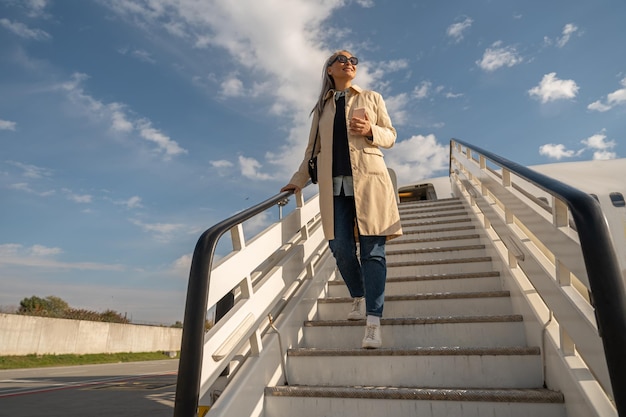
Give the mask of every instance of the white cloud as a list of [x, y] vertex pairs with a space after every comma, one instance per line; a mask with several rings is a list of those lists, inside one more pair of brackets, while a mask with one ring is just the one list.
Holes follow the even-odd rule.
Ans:
[[473, 22], [472, 18], [467, 17], [461, 22], [455, 23], [449, 26], [446, 31], [447, 35], [453, 39], [457, 43], [461, 42], [464, 38], [465, 33], [471, 26]]
[[32, 29], [20, 22], [13, 22], [3, 17], [0, 21], [0, 25], [16, 35], [23, 38], [32, 40], [43, 41], [50, 39], [51, 37], [48, 33], [40, 29]]
[[587, 148], [594, 151], [593, 156], [593, 160], [602, 160], [613, 159], [617, 158], [617, 154], [611, 150], [617, 145], [615, 141], [611, 140], [608, 140], [606, 135], [603, 130], [601, 133], [595, 134], [588, 138], [581, 141]]
[[160, 152], [164, 153], [165, 160], [177, 155], [187, 153], [188, 151], [180, 147], [179, 144], [157, 129], [153, 128], [151, 122], [147, 119], [142, 119], [137, 122], [137, 128], [141, 137], [156, 144]]
[[612, 109], [612, 106], [607, 105], [598, 100], [588, 105], [587, 108], [590, 110], [598, 111], [600, 112], [604, 112]]
[[241, 173], [244, 177], [256, 180], [266, 180], [274, 178], [271, 175], [260, 172], [262, 165], [259, 161], [253, 158], [243, 157], [245, 156], [239, 156], [239, 164], [241, 171]]
[[152, 57], [150, 53], [144, 50], [133, 50], [131, 54], [134, 57], [143, 62], [152, 63], [152, 64], [156, 63], [156, 60]]
[[48, 247], [41, 245], [34, 245], [30, 247], [25, 247], [20, 244], [9, 243], [7, 244], [0, 244], [0, 266], [11, 265], [33, 268], [57, 269], [66, 270], [88, 270], [111, 271], [123, 271], [125, 267], [118, 264], [105, 264], [89, 262], [66, 262], [55, 259], [55, 256], [63, 253], [62, 249], [54, 247]]
[[547, 144], [541, 146], [539, 149], [540, 156], [541, 155], [547, 156], [554, 159], [559, 160], [563, 158], [569, 158], [575, 156], [576, 152], [572, 150], [567, 150], [563, 144]]
[[539, 85], [534, 87], [528, 91], [529, 95], [539, 98], [543, 104], [545, 103], [562, 99], [572, 99], [576, 97], [579, 88], [574, 80], [562, 80], [557, 78], [555, 72], [544, 75]]
[[166, 242], [170, 241], [173, 236], [182, 232], [185, 228], [184, 224], [170, 223], [147, 223], [134, 219], [130, 219], [131, 223], [140, 228], [144, 232], [152, 234], [157, 241], [166, 243]]
[[[321, 2], [306, 0], [296, 0], [285, 2], [260, 2], [256, 0], [246, 0], [211, 2], [166, 0], [138, 0], [132, 3], [125, 0], [112, 0], [101, 3], [118, 14], [148, 31], [164, 29], [175, 37], [176, 42], [185, 42], [189, 48], [216, 48], [225, 51], [230, 57], [229, 67], [241, 75], [231, 78], [216, 74], [213, 79], [227, 79], [227, 84], [217, 84], [222, 96], [236, 96], [243, 93], [252, 97], [259, 96], [266, 102], [271, 113], [287, 118], [285, 143], [266, 155], [264, 162], [241, 158], [239, 163], [245, 176], [260, 179], [285, 178], [298, 166], [310, 125], [309, 113], [317, 97], [322, 63], [332, 51], [325, 48], [331, 32], [333, 39], [341, 41], [343, 35], [326, 24], [334, 9], [347, 6], [345, 0], [328, 0]], [[384, 73], [407, 67], [407, 62], [399, 60], [375, 73], [370, 72], [377, 64], [365, 62], [359, 65], [357, 83], [365, 88], [371, 88], [374, 82], [386, 81]], [[269, 162], [274, 177], [259, 172], [261, 166]], [[289, 16], [278, 24], [275, 16]], [[364, 7], [373, 4], [368, 0], [359, 4]]]
[[409, 118], [407, 109], [409, 101], [409, 97], [407, 93], [402, 93], [395, 96], [392, 96], [385, 98], [385, 104], [387, 108], [389, 114], [394, 124], [399, 126], [407, 123]]
[[389, 61], [382, 63], [382, 64], [387, 72], [394, 72], [402, 70], [409, 68], [409, 62], [405, 59], [400, 59], [396, 60]]
[[557, 39], [557, 46], [560, 48], [564, 47], [569, 41], [571, 37], [578, 29], [578, 27], [573, 24], [569, 23], [564, 26], [561, 37]]
[[118, 132], [122, 132], [127, 133], [132, 131], [134, 127], [132, 122], [127, 119], [126, 115], [123, 110], [123, 106], [118, 103], [112, 103], [108, 106], [111, 113], [111, 129]]
[[8, 130], [15, 131], [16, 129], [16, 122], [0, 119], [0, 130]]
[[211, 161], [209, 162], [213, 167], [218, 168], [227, 168], [232, 167], [235, 165], [231, 162], [226, 160], [219, 160], [215, 161]]
[[170, 270], [173, 275], [182, 279], [186, 279], [188, 278], [191, 267], [192, 258], [192, 254], [185, 254], [180, 257], [173, 262], [170, 267]]
[[66, 188], [61, 189], [63, 192], [70, 201], [81, 204], [87, 204], [92, 202], [93, 200], [93, 196], [88, 194], [77, 194]]
[[626, 78], [625, 78], [621, 80], [621, 85], [625, 87], [617, 90], [615, 92], [608, 94], [607, 99], [608, 103], [611, 105], [623, 104], [626, 103]]
[[593, 159], [596, 160], [607, 160], [616, 159], [618, 155], [614, 152], [606, 151], [595, 151], [593, 155]]
[[453, 99], [462, 97], [465, 95], [462, 93], [455, 93], [447, 92], [445, 95], [446, 98], [450, 98]]
[[221, 84], [221, 89], [220, 94], [225, 97], [242, 97], [245, 95], [245, 91], [243, 83], [241, 80], [233, 76], [232, 76], [227, 79]]
[[484, 70], [490, 72], [494, 71], [504, 66], [511, 67], [521, 63], [524, 59], [520, 56], [515, 47], [511, 46], [502, 46], [502, 41], [498, 41], [493, 43], [491, 48], [487, 48], [484, 53], [482, 59], [476, 62], [479, 67]]
[[9, 186], [10, 189], [12, 189], [29, 193], [37, 195], [41, 197], [47, 197], [55, 194], [56, 192], [55, 190], [51, 190], [40, 192], [35, 190], [31, 188], [30, 184], [26, 183], [14, 183]]
[[422, 179], [432, 178], [434, 174], [440, 172], [448, 168], [449, 151], [448, 147], [438, 143], [435, 135], [431, 134], [425, 136], [421, 135], [414, 136], [408, 139], [396, 142], [393, 148], [385, 150], [385, 159], [389, 168], [393, 169], [396, 173], [399, 185], [407, 184]]
[[232, 175], [234, 171], [233, 169], [234, 165], [231, 161], [225, 160], [216, 160], [214, 161], [209, 161], [209, 164], [216, 170], [218, 175], [223, 177], [227, 176]]
[[82, 85], [89, 77], [85, 74], [81, 73], [74, 73], [70, 80], [55, 87], [57, 89], [65, 92], [70, 100], [88, 116], [100, 120], [106, 120], [110, 125], [110, 129], [115, 132], [128, 134], [135, 132], [143, 139], [156, 145], [156, 151], [162, 154], [164, 159], [169, 159], [173, 156], [187, 153], [187, 150], [183, 148], [175, 141], [162, 132], [152, 127], [152, 122], [146, 118], [142, 118], [130, 121], [126, 111], [127, 106], [121, 103], [114, 102], [106, 104], [98, 100], [86, 93]]
[[432, 83], [428, 81], [422, 81], [419, 85], [414, 88], [413, 92], [413, 96], [419, 100], [423, 99], [428, 97], [430, 89], [432, 85]]
[[24, 5], [28, 10], [28, 15], [31, 17], [40, 17], [46, 15], [44, 10], [49, 2], [49, 0], [23, 0]]
[[134, 196], [126, 200], [115, 203], [117, 204], [125, 206], [130, 209], [144, 207], [141, 203], [142, 199], [138, 196]]
[[45, 177], [48, 177], [52, 175], [52, 171], [46, 168], [35, 166], [36, 165], [27, 164], [15, 161], [6, 161], [7, 163], [16, 167], [22, 170], [22, 176], [32, 179], [37, 179]]
[[606, 134], [602, 133], [597, 134], [593, 135], [586, 139], [582, 140], [582, 143], [586, 145], [588, 148], [601, 150], [605, 150], [613, 148], [617, 145], [615, 141], [606, 141]]
[[616, 106], [626, 104], [626, 78], [623, 78], [620, 82], [623, 88], [621, 88], [613, 92], [608, 94], [606, 98], [606, 103], [603, 103], [599, 100], [592, 103], [586, 107], [590, 110], [593, 110], [603, 112], [610, 110]]
[[131, 50], [130, 48], [126, 47], [118, 48], [118, 52], [122, 55], [127, 55], [137, 59], [140, 61], [149, 63], [153, 64], [157, 62], [156, 61], [149, 52], [141, 49], [135, 49]]
[[593, 152], [593, 159], [596, 160], [613, 159], [617, 158], [617, 154], [611, 150], [617, 145], [615, 141], [611, 140], [608, 140], [604, 130], [601, 132], [593, 135], [588, 138], [581, 141], [581, 143], [585, 146], [577, 151], [566, 149], [565, 145], [561, 144], [550, 144], [542, 145], [539, 150], [540, 154], [553, 159], [559, 160], [563, 158], [569, 158], [580, 155], [589, 150]]
[[38, 245], [36, 244], [31, 247], [28, 251], [32, 256], [52, 256], [57, 255], [63, 253], [63, 250], [57, 247], [47, 247], [42, 245]]

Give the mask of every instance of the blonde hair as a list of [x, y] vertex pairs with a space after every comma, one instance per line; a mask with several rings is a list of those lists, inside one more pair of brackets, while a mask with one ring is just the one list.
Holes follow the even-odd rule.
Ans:
[[328, 68], [338, 55], [343, 53], [347, 53], [351, 55], [353, 54], [346, 50], [340, 50], [335, 52], [325, 61], [324, 66], [322, 70], [322, 84], [320, 94], [316, 103], [314, 107], [311, 112], [311, 114], [317, 112], [318, 115], [321, 115], [325, 103], [325, 99], [327, 92], [335, 88], [335, 83], [333, 78], [328, 73]]

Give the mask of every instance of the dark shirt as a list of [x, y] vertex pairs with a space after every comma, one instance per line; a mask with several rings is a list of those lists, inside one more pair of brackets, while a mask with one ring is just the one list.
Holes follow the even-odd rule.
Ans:
[[333, 129], [333, 164], [332, 175], [333, 177], [344, 176], [352, 176], [350, 156], [348, 141], [348, 136], [346, 123], [345, 102], [345, 96], [342, 95], [336, 99], [336, 110]]

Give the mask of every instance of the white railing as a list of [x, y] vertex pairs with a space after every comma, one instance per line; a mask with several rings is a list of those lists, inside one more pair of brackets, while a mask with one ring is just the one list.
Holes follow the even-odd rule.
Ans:
[[[231, 364], [230, 377], [250, 358], [264, 356], [263, 336], [270, 327], [269, 316], [280, 321], [283, 310], [292, 298], [301, 293], [303, 289], [311, 280], [319, 263], [328, 257], [328, 248], [322, 232], [317, 194], [305, 202], [302, 194], [296, 194], [296, 209], [248, 241], [244, 238], [243, 222], [254, 217], [281, 200], [279, 195], [265, 203], [224, 221], [210, 229], [201, 237], [194, 253], [189, 283], [175, 410], [174, 416], [195, 416], [198, 410], [206, 410], [212, 401], [210, 389], [215, 384], [224, 368]], [[205, 334], [197, 333], [198, 321], [203, 328], [206, 306], [213, 306], [229, 292], [235, 295], [234, 307]], [[217, 241], [221, 235], [229, 232], [233, 250], [220, 260], [215, 267], [211, 265]], [[282, 354], [277, 354], [272, 357], [273, 368], [280, 367]]]
[[[593, 300], [613, 298], [612, 304], [623, 312], [624, 290], [608, 232], [598, 234], [595, 242], [586, 242], [581, 250], [580, 229], [588, 227], [580, 222], [593, 220], [580, 215], [572, 221], [571, 201], [566, 198], [580, 199], [580, 195], [561, 184], [503, 159], [459, 141], [451, 140], [450, 169], [454, 193], [465, 198], [483, 224], [488, 238], [492, 240], [504, 265], [502, 269], [514, 301], [525, 316], [527, 337], [531, 343], [541, 344], [545, 367], [545, 380], [547, 387], [563, 391], [570, 416], [580, 415], [574, 406], [582, 401], [599, 416], [617, 416], [616, 401], [619, 409], [624, 393], [614, 391], [624, 379], [624, 359], [617, 363], [622, 369], [608, 369], [607, 358], [614, 354], [615, 344], [624, 347], [624, 335], [607, 334], [615, 329], [604, 328], [603, 339], [598, 331]], [[584, 248], [595, 245], [604, 245], [599, 259], [591, 259], [599, 254], [582, 253]], [[602, 272], [590, 272], [589, 263], [605, 262], [610, 267]], [[625, 317], [608, 317], [623, 328]], [[611, 280], [612, 284], [589, 282], [593, 273], [596, 280]], [[601, 285], [614, 285], [613, 294], [609, 294]]]

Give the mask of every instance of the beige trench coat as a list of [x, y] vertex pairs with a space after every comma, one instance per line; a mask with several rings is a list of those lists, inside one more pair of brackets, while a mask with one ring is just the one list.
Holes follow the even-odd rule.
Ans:
[[[346, 96], [346, 127], [355, 108], [365, 108], [372, 130], [373, 136], [371, 140], [363, 136], [348, 133], [348, 138], [353, 177], [357, 222], [359, 233], [365, 235], [386, 236], [390, 239], [401, 235], [402, 231], [396, 199], [396, 194], [380, 148], [391, 148], [396, 140], [396, 132], [392, 125], [381, 95], [375, 92], [361, 89], [353, 84]], [[329, 99], [326, 103], [319, 122], [318, 157], [318, 177], [320, 209], [324, 234], [326, 239], [330, 240], [334, 239], [332, 166], [332, 149], [334, 116], [336, 111], [335, 100]], [[289, 182], [303, 189], [309, 179], [308, 164], [317, 130], [318, 116], [314, 115], [304, 159], [296, 172]], [[332, 97], [333, 91], [328, 96]]]

